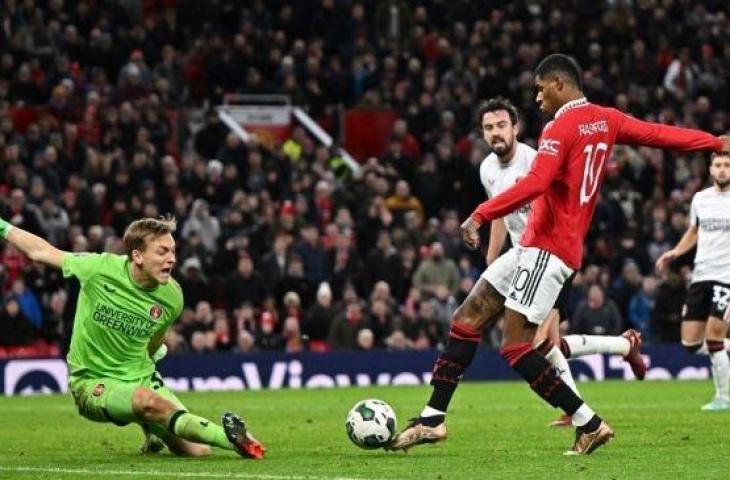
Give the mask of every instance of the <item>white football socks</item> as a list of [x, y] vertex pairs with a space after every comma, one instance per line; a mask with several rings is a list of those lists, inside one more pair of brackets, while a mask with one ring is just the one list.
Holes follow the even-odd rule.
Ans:
[[630, 343], [627, 338], [620, 336], [573, 335], [569, 335], [562, 338], [564, 339], [570, 348], [571, 358], [600, 353], [611, 354], [618, 354], [625, 356], [629, 353], [630, 347]]
[[584, 402], [572, 416], [572, 422], [574, 426], [579, 427], [586, 425], [596, 413]]
[[716, 398], [726, 400], [730, 400], [729, 390], [730, 382], [730, 358], [728, 355], [726, 350], [719, 350], [721, 351], [711, 352], [709, 355], [711, 363], [713, 382], [715, 386], [716, 394]]
[[559, 348], [554, 345], [549, 352], [544, 357], [552, 364], [559, 376], [573, 391], [577, 396], [582, 398], [578, 390], [572, 375], [570, 368], [566, 359]]

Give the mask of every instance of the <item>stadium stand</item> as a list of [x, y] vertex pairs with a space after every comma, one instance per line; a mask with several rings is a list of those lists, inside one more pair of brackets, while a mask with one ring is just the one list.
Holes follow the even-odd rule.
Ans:
[[[130, 219], [173, 212], [178, 220], [178, 278], [184, 289], [187, 307], [168, 342], [172, 352], [359, 348], [424, 349], [440, 345], [453, 309], [465, 296], [484, 265], [481, 256], [462, 247], [458, 224], [483, 197], [477, 171], [487, 150], [474, 128], [474, 112], [479, 100], [502, 94], [521, 108], [525, 139], [533, 144], [543, 122], [535, 106], [531, 69], [544, 54], [558, 51], [574, 55], [584, 67], [588, 98], [646, 119], [702, 129], [719, 135], [730, 130], [727, 107], [730, 103], [730, 22], [725, 1], [650, 0], [503, 2], [490, 1], [238, 1], [151, 0], [123, 1], [5, 0], [0, 9], [0, 215], [70, 251], [120, 251], [120, 236]], [[583, 270], [574, 281], [569, 312], [585, 311], [587, 288], [597, 285], [619, 312], [623, 328], [636, 328], [652, 343], [678, 340], [681, 303], [692, 265], [688, 254], [667, 275], [655, 276], [654, 262], [686, 229], [690, 197], [707, 181], [707, 156], [621, 147], [614, 152], [596, 213]], [[364, 174], [354, 179], [333, 150], [320, 146], [300, 128], [293, 128], [285, 144], [243, 143], [221, 123], [213, 109], [227, 93], [282, 93], [324, 125], [336, 125], [339, 110], [392, 111], [398, 118], [378, 155], [361, 159]], [[3, 242], [1, 265], [0, 357], [56, 355], [64, 348], [71, 324], [75, 284], [65, 282], [58, 273], [34, 264]]]

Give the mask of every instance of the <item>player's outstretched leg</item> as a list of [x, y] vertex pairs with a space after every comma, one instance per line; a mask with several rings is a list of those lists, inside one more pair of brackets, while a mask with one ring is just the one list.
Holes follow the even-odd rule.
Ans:
[[239, 416], [231, 412], [226, 412], [222, 417], [221, 421], [226, 435], [231, 444], [235, 446], [237, 452], [242, 456], [247, 458], [258, 459], [263, 458], [265, 450], [263, 445], [250, 434], [247, 429], [244, 420]]
[[730, 360], [725, 349], [724, 340], [727, 334], [728, 328], [728, 324], [721, 318], [717, 316], [711, 315], [708, 319], [706, 326], [705, 335], [707, 348], [710, 358], [713, 381], [715, 388], [715, 396], [713, 401], [703, 406], [701, 410], [708, 411], [721, 411], [730, 410]]
[[188, 442], [207, 445], [235, 451], [248, 458], [263, 458], [264, 448], [257, 442], [260, 448], [254, 449], [249, 452], [242, 452], [240, 444], [229, 439], [229, 434], [224, 428], [204, 418], [180, 409], [178, 405], [156, 393], [152, 390], [144, 387], [139, 387], [134, 391], [132, 405], [134, 414], [138, 421], [166, 427], [167, 431], [172, 435]]
[[[559, 324], [560, 316], [558, 309], [554, 308], [549, 315], [547, 320], [538, 327], [535, 338], [533, 342], [536, 351], [545, 357], [551, 364], [560, 378], [572, 389], [578, 397], [581, 397], [569, 366], [567, 360], [558, 346], [560, 343]], [[572, 426], [572, 418], [566, 414], [562, 414], [556, 419], [549, 423], [548, 426], [560, 428]]]
[[449, 338], [445, 349], [439, 356], [434, 366], [431, 382], [433, 389], [429, 401], [418, 417], [412, 419], [406, 427], [391, 443], [385, 450], [406, 450], [417, 445], [440, 442], [446, 440], [447, 434], [445, 419], [448, 406], [462, 376], [473, 360], [484, 328], [496, 319], [503, 309], [503, 298], [491, 284], [481, 277], [464, 302], [453, 315]]
[[536, 326], [530, 323], [524, 315], [507, 307], [505, 313], [503, 345], [500, 352], [514, 370], [523, 377], [538, 395], [554, 407], [559, 408], [572, 417], [572, 421], [576, 428], [576, 438], [572, 449], [564, 453], [571, 455], [589, 454], [612, 438], [614, 433], [610, 426], [605, 422], [579, 397], [559, 377], [550, 363], [532, 347]]
[[638, 380], [643, 380], [646, 374], [647, 368], [645, 361], [641, 354], [641, 349], [642, 341], [641, 334], [633, 329], [629, 329], [618, 336], [574, 335], [568, 335], [562, 338], [561, 343], [561, 350], [566, 358], [575, 358], [580, 356], [600, 353], [609, 354], [617, 354], [622, 355], [631, 368], [634, 375]]
[[706, 321], [689, 318], [685, 318], [682, 323], [682, 344], [689, 353], [704, 354], [710, 357], [712, 377], [715, 388], [715, 395], [712, 401], [700, 407], [704, 411], [719, 411], [730, 410], [730, 399], [728, 394], [730, 379], [730, 360], [728, 356], [728, 342], [726, 338], [728, 325], [720, 316], [710, 315]]
[[155, 454], [161, 452], [165, 446], [165, 442], [156, 435], [150, 431], [150, 427], [146, 424], [142, 424], [141, 427], [143, 431], [144, 435], [144, 440], [140, 448], [140, 453], [144, 455], [145, 454]]

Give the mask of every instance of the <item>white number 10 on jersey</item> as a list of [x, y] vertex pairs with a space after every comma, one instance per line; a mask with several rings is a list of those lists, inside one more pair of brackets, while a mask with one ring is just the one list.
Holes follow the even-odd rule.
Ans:
[[608, 148], [607, 144], [601, 142], [595, 145], [589, 143], [584, 149], [585, 158], [583, 180], [580, 192], [580, 205], [588, 204], [596, 192], [599, 184], [600, 175], [605, 161], [606, 153]]

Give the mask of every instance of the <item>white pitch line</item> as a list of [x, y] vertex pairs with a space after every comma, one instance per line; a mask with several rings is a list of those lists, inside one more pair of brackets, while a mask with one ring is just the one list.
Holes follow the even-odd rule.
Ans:
[[344, 477], [332, 477], [309, 475], [283, 475], [231, 473], [187, 472], [173, 472], [121, 470], [95, 470], [75, 468], [37, 467], [10, 467], [0, 466], [0, 471], [23, 473], [47, 473], [77, 475], [105, 475], [109, 476], [114, 475], [139, 476], [144, 475], [151, 476], [155, 476], [191, 478], [223, 478], [246, 479], [275, 480], [366, 480], [362, 478]]

